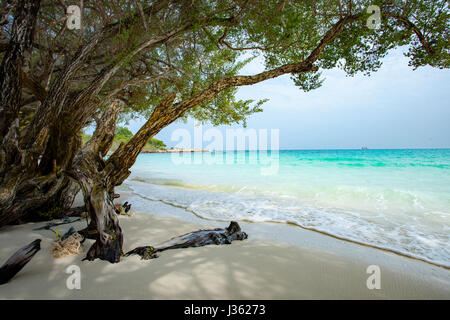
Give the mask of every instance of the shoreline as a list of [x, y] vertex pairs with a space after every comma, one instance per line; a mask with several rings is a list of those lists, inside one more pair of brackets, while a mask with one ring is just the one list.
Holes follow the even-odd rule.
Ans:
[[[450, 272], [446, 269], [377, 249], [337, 239], [315, 232], [288, 225], [240, 222], [242, 229], [250, 235], [248, 240], [236, 241], [229, 245], [170, 250], [162, 253], [158, 259], [145, 261], [136, 256], [124, 258], [118, 265], [98, 260], [92, 262], [82, 261], [92, 241], [85, 243], [82, 254], [54, 260], [49, 251], [55, 234], [48, 230], [32, 231], [47, 222], [6, 227], [0, 230], [0, 240], [4, 245], [0, 250], [0, 261], [5, 260], [15, 249], [37, 237], [42, 239], [42, 250], [33, 259], [10, 283], [0, 286], [0, 299], [450, 299]], [[155, 245], [175, 236], [200, 229], [222, 227], [228, 223], [202, 220], [181, 209], [155, 202], [146, 212], [138, 212], [132, 217], [119, 217], [124, 233], [124, 251], [143, 245]], [[81, 290], [68, 290], [65, 285], [68, 276], [65, 272], [67, 267], [72, 264], [79, 265], [82, 275]], [[369, 290], [365, 284], [369, 275], [366, 271], [369, 265], [379, 265], [381, 272], [381, 289]], [[132, 201], [133, 195], [120, 190], [121, 197], [117, 202]], [[60, 231], [66, 231], [72, 224], [78, 229], [84, 226], [85, 222], [77, 222], [59, 227]]]
[[[396, 249], [363, 242], [358, 240], [340, 236], [327, 231], [325, 231], [311, 227], [306, 227], [294, 222], [285, 222], [271, 221], [257, 222], [245, 219], [235, 220], [240, 223], [250, 223], [251, 225], [260, 223], [267, 224], [273, 224], [285, 226], [290, 226], [316, 233], [342, 241], [359, 245], [395, 254], [399, 256], [429, 264], [446, 270], [450, 270], [450, 264], [436, 262]], [[132, 196], [154, 202], [159, 203], [182, 210], [196, 217], [194, 221], [198, 222], [205, 221], [210, 221], [223, 222], [229, 220], [211, 219], [204, 217], [184, 206], [175, 204], [164, 200], [151, 198], [134, 192], [132, 188], [127, 184], [125, 183], [117, 190], [122, 190], [128, 193], [128, 197]], [[184, 215], [179, 214], [175, 217], [184, 219]]]
[[[285, 230], [282, 231], [294, 234], [291, 238], [295, 238], [295, 229], [299, 229], [303, 232], [305, 231], [314, 234], [318, 234], [325, 237], [329, 237], [336, 240], [355, 245], [377, 250], [395, 255], [404, 258], [413, 260], [450, 271], [450, 267], [411, 255], [392, 249], [369, 244], [335, 235], [331, 233], [312, 228], [305, 227], [295, 223], [291, 222], [286, 223], [273, 221], [257, 222], [246, 220], [238, 220], [239, 224], [247, 224], [251, 226], [255, 226], [257, 225], [264, 229], [266, 228], [270, 229], [273, 224]], [[217, 223], [225, 222], [225, 220], [219, 220], [209, 219], [200, 216], [195, 212], [181, 206], [162, 200], [157, 200], [145, 197], [142, 197], [151, 202], [161, 203], [166, 206], [173, 207], [176, 211], [182, 210], [173, 216], [179, 220], [193, 221], [199, 223], [203, 221]], [[141, 198], [142, 196], [133, 192], [128, 190], [128, 186], [124, 185], [120, 187], [127, 192], [127, 198], [134, 196]], [[266, 233], [270, 240], [273, 240], [285, 242], [284, 240], [277, 238], [273, 238], [271, 233]], [[286, 241], [295, 246], [300, 245], [299, 241]], [[191, 219], [190, 217], [179, 214], [183, 211], [192, 215]]]
[[[379, 250], [391, 253], [406, 258], [415, 260], [435, 266], [446, 270], [450, 270], [450, 267], [445, 265], [436, 263], [428, 260], [401, 252], [396, 250], [374, 245], [369, 244], [354, 240], [349, 239], [335, 235], [331, 233], [312, 228], [305, 227], [295, 223], [289, 222], [266, 221], [260, 223], [269, 224], [273, 224], [287, 226], [291, 226], [316, 233], [339, 240], [355, 244], [362, 246]], [[222, 220], [218, 220], [208, 219], [200, 216], [196, 213], [182, 206], [170, 203], [163, 200], [156, 200], [148, 198], [145, 198], [146, 200], [156, 202], [160, 202], [165, 205], [177, 208], [185, 211], [193, 215], [200, 220], [223, 222]], [[259, 223], [247, 220], [239, 220], [238, 223], [258, 224]]]
[[[170, 153], [211, 153], [211, 151], [210, 150], [198, 149], [166, 149], [148, 150], [144, 149], [139, 153], [142, 154], [151, 154]], [[116, 150], [111, 150], [107, 152], [108, 156], [112, 155], [115, 151]]]

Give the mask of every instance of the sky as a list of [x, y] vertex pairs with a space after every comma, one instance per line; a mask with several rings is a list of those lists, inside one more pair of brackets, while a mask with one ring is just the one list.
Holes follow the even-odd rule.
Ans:
[[[321, 88], [308, 92], [304, 92], [295, 86], [289, 75], [265, 81], [256, 85], [239, 88], [237, 97], [241, 99], [270, 99], [263, 105], [264, 111], [248, 117], [247, 128], [252, 130], [267, 129], [270, 138], [271, 129], [279, 129], [279, 149], [359, 149], [364, 146], [371, 149], [422, 148], [450, 148], [450, 70], [442, 70], [429, 67], [424, 67], [414, 70], [408, 66], [408, 59], [403, 54], [404, 48], [394, 50], [386, 57], [380, 70], [369, 77], [361, 75], [349, 77], [340, 69], [325, 70], [322, 75], [325, 79]], [[194, 120], [185, 123], [178, 121], [168, 126], [155, 137], [163, 141], [170, 147], [179, 145], [179, 140], [173, 140], [173, 135], [181, 129], [187, 130], [194, 137]], [[253, 74], [263, 71], [264, 67], [260, 61], [253, 61], [243, 69], [241, 74]], [[131, 120], [128, 126], [134, 134], [146, 120]], [[227, 129], [243, 128], [238, 125], [217, 127], [225, 137]], [[213, 126], [204, 124], [203, 133]], [[209, 146], [205, 140], [203, 147]]]

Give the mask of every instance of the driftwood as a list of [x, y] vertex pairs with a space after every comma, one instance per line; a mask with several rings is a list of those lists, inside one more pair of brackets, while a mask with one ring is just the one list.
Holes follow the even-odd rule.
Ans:
[[198, 247], [213, 244], [217, 245], [230, 244], [235, 240], [244, 240], [248, 238], [248, 235], [242, 231], [238, 223], [233, 221], [226, 229], [219, 228], [211, 230], [201, 230], [179, 236], [168, 241], [158, 248], [155, 248], [151, 246], [145, 246], [136, 248], [126, 253], [125, 256], [128, 256], [136, 254], [142, 257], [141, 258], [146, 260], [156, 258], [158, 257], [157, 253], [171, 249], [194, 247]]
[[114, 209], [116, 213], [116, 214], [121, 215], [127, 215], [131, 208], [131, 204], [130, 204], [127, 202], [126, 202], [121, 205], [120, 204], [116, 204], [114, 205]]
[[0, 269], [0, 285], [6, 283], [16, 275], [33, 257], [40, 249], [40, 244], [41, 240], [37, 239], [32, 242], [26, 246], [20, 249], [13, 254]]

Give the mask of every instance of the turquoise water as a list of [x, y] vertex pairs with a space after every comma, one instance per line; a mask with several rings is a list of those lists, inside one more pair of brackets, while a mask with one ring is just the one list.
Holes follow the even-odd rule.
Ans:
[[353, 241], [395, 251], [406, 255], [449, 267], [450, 261], [450, 149], [417, 150], [295, 150], [266, 153], [253, 151], [171, 154], [143, 154], [139, 156], [126, 183], [140, 199], [135, 205], [136, 209], [147, 209], [149, 200], [160, 200], [183, 207], [203, 218], [221, 221], [238, 220], [244, 221], [289, 223]]

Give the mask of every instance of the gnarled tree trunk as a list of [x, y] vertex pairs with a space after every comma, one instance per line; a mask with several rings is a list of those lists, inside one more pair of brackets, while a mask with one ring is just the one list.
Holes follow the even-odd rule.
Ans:
[[[42, 176], [36, 175], [34, 170], [37, 163], [31, 160], [29, 154], [20, 147], [19, 118], [19, 113], [22, 91], [22, 81], [27, 70], [31, 53], [36, 22], [40, 4], [40, 0], [20, 0], [15, 2], [14, 15], [14, 21], [10, 40], [0, 67], [0, 85], [2, 89], [0, 93], [0, 219], [0, 226], [13, 222], [31, 212], [38, 212], [41, 205], [48, 206], [55, 198], [61, 198], [63, 191], [67, 186], [68, 180], [63, 179], [54, 172], [48, 175]], [[34, 137], [33, 137], [33, 141], [42, 142]]]
[[14, 16], [15, 20], [13, 25], [11, 37], [8, 47], [0, 67], [0, 120], [0, 142], [7, 133], [12, 123], [18, 116], [20, 104], [22, 85], [22, 73], [26, 71], [30, 59], [34, 32], [37, 16], [40, 6], [40, 0], [19, 0], [15, 5]]
[[102, 117], [97, 123], [97, 127], [90, 141], [85, 145], [81, 151], [75, 158], [72, 172], [68, 172], [80, 185], [83, 193], [86, 209], [91, 218], [91, 229], [95, 227], [96, 231], [93, 237], [96, 241], [89, 250], [85, 259], [89, 260], [93, 260], [97, 258], [114, 263], [119, 262], [122, 254], [123, 236], [117, 215], [114, 209], [114, 186], [110, 184], [110, 178], [105, 171], [105, 164], [103, 159], [112, 144], [115, 130], [115, 126], [117, 118], [122, 106], [122, 102], [116, 100], [107, 106]]

